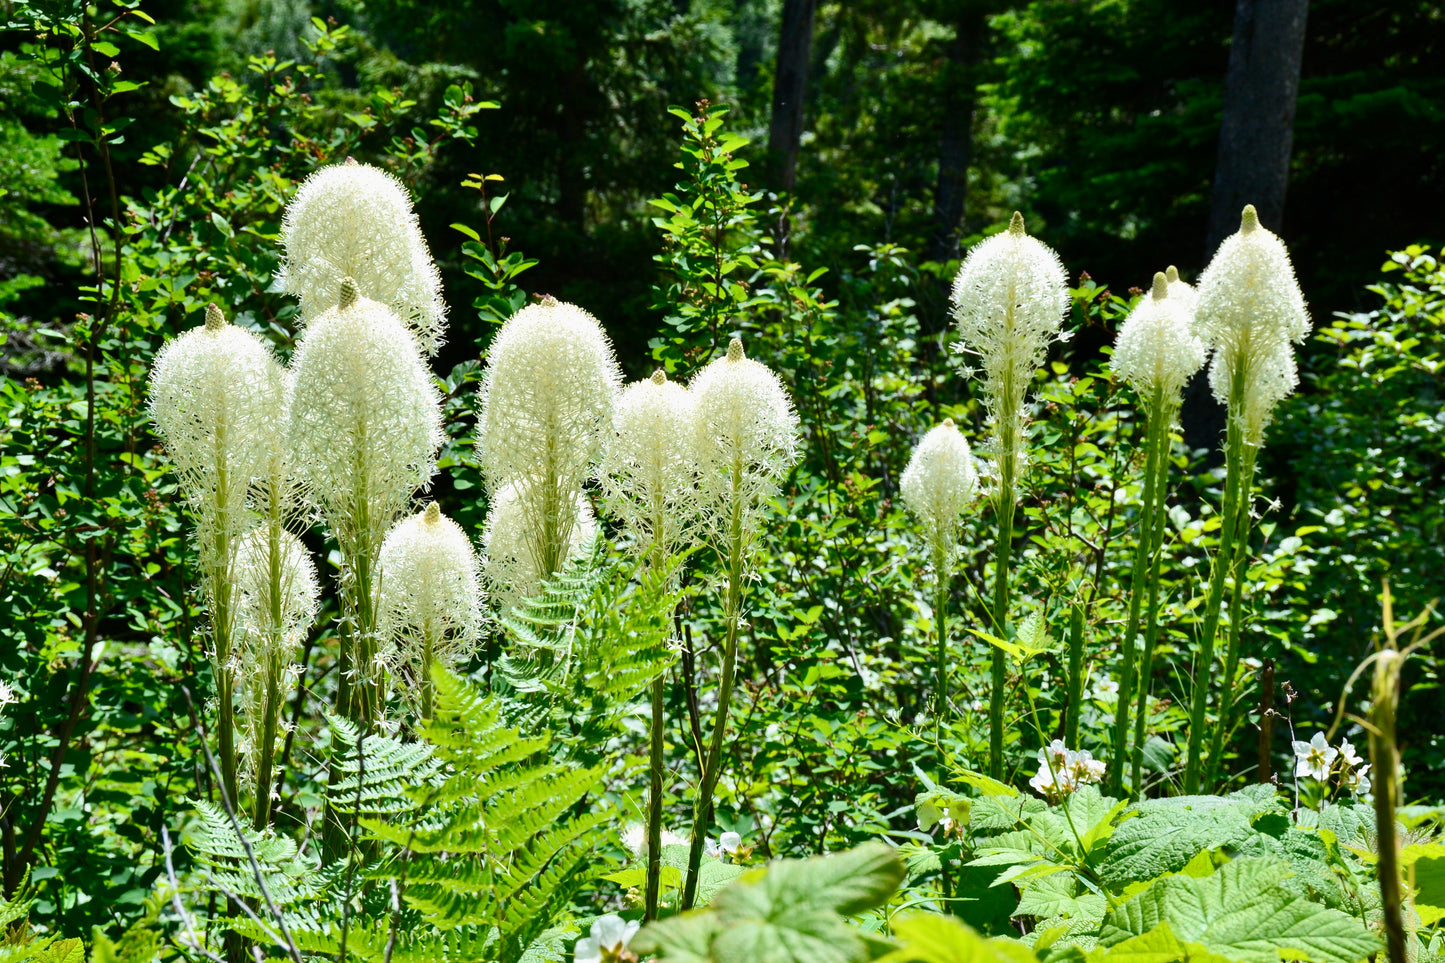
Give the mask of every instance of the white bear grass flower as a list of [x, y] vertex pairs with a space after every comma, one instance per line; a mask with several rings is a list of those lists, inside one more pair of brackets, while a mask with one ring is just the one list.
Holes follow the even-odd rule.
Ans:
[[511, 484], [529, 527], [530, 554], [543, 578], [550, 578], [562, 567], [573, 543], [572, 528], [578, 515], [574, 506], [584, 483], [593, 477], [612, 429], [615, 401], [622, 379], [609, 339], [596, 319], [581, 308], [547, 297], [520, 310], [502, 326], [491, 345], [481, 383], [477, 447], [482, 469], [490, 494]]
[[443, 341], [447, 308], [442, 296], [440, 276], [422, 234], [406, 187], [389, 172], [348, 159], [347, 163], [322, 167], [308, 177], [288, 204], [281, 229], [286, 259], [278, 277], [282, 289], [300, 297], [302, 319], [309, 324], [337, 303], [341, 280], [352, 277], [362, 297], [387, 305], [411, 329], [425, 354], [434, 355]]
[[[482, 569], [489, 595], [500, 611], [504, 612], [537, 595], [544, 581], [556, 573], [545, 570], [541, 555], [541, 546], [517, 484], [508, 484], [493, 495], [482, 538], [484, 558]], [[597, 533], [597, 524], [590, 502], [579, 491], [572, 499], [568, 546], [561, 560], [563, 564], [582, 555], [590, 548]]]
[[970, 447], [951, 419], [946, 420], [929, 430], [916, 446], [900, 479], [900, 489], [905, 505], [921, 523], [936, 557], [951, 558], [956, 548], [956, 539], [963, 515], [978, 494], [978, 477]]
[[694, 407], [692, 394], [685, 386], [669, 380], [660, 368], [649, 378], [628, 384], [617, 396], [612, 437], [607, 447], [602, 474], [613, 505], [631, 531], [637, 555], [666, 557], [682, 545], [695, 516], [696, 490], [696, 462], [693, 432]]
[[457, 523], [442, 514], [436, 502], [429, 503], [424, 511], [399, 521], [387, 535], [380, 550], [377, 631], [385, 646], [385, 655], [400, 684], [401, 693], [424, 720], [430, 718], [432, 697], [431, 668], [434, 663], [452, 669], [464, 663], [475, 650], [482, 624], [481, 586], [477, 559], [469, 539]]
[[1141, 299], [1120, 327], [1110, 366], [1121, 378], [1138, 392], [1151, 416], [1171, 416], [1178, 406], [1184, 387], [1205, 362], [1206, 350], [1203, 341], [1192, 332], [1193, 315], [1189, 297], [1180, 297], [1163, 272], [1155, 274], [1150, 294]]

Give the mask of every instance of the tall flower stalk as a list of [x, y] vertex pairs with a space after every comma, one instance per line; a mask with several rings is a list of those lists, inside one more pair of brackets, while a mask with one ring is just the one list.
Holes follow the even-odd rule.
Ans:
[[[1111, 362], [1114, 371], [1140, 395], [1146, 424], [1144, 477], [1138, 541], [1132, 567], [1129, 605], [1122, 647], [1122, 669], [1116, 712], [1108, 780], [1114, 792], [1122, 792], [1136, 671], [1136, 645], [1142, 612], [1149, 615], [1144, 658], [1138, 673], [1140, 695], [1139, 722], [1145, 719], [1153, 653], [1152, 639], [1157, 612], [1152, 600], [1157, 598], [1160, 562], [1159, 555], [1165, 509], [1172, 426], [1178, 414], [1185, 384], [1205, 363], [1204, 343], [1192, 332], [1193, 301], [1186, 286], [1162, 272], [1155, 274], [1150, 294], [1139, 302], [1120, 328]], [[1132, 786], [1135, 793], [1139, 792], [1139, 762], [1136, 757]], [[1142, 734], [1135, 738], [1135, 757], [1142, 753]]]
[[724, 566], [725, 590], [723, 605], [725, 628], [716, 718], [702, 766], [701, 778], [694, 804], [694, 817], [682, 907], [689, 910], [695, 902], [706, 833], [712, 817], [712, 796], [718, 780], [733, 686], [749, 556], [757, 540], [758, 522], [764, 500], [775, 494], [779, 480], [795, 460], [798, 421], [787, 393], [777, 375], [764, 365], [745, 358], [741, 340], [733, 338], [726, 354], [701, 370], [689, 387], [695, 400], [694, 435], [703, 518]]
[[[1007, 230], [980, 243], [964, 259], [952, 288], [953, 313], [964, 348], [978, 355], [984, 382], [984, 401], [991, 421], [990, 452], [994, 463], [990, 496], [998, 520], [992, 612], [995, 632], [1002, 638], [1007, 634], [1011, 554], [1019, 478], [1025, 462], [1026, 411], [1024, 404], [1029, 385], [1053, 341], [1061, 339], [1061, 323], [1069, 304], [1066, 272], [1054, 251], [1026, 234], [1022, 216], [1016, 211]], [[1003, 649], [993, 648], [990, 699], [989, 774], [999, 780], [1003, 775], [1004, 701], [1008, 667]]]
[[[693, 432], [694, 407], [691, 393], [684, 387], [668, 380], [663, 369], [658, 369], [651, 378], [628, 385], [619, 395], [615, 415], [615, 430], [606, 456], [604, 478], [615, 507], [630, 529], [632, 550], [659, 579], [690, 536], [696, 516], [696, 462]], [[646, 829], [645, 920], [657, 919], [661, 888], [662, 813], [664, 790], [664, 721], [666, 673], [664, 669], [652, 683], [649, 743], [649, 788]]]
[[915, 448], [900, 481], [900, 488], [905, 504], [923, 527], [931, 556], [935, 578], [934, 616], [936, 640], [935, 665], [935, 718], [937, 727], [947, 715], [949, 688], [948, 678], [947, 611], [959, 529], [963, 514], [975, 498], [978, 486], [977, 475], [969, 445], [951, 419], [946, 419], [923, 437]]
[[[1244, 563], [1248, 554], [1254, 467], [1274, 406], [1291, 393], [1298, 380], [1291, 342], [1301, 342], [1311, 329], [1308, 313], [1283, 241], [1261, 226], [1253, 205], [1243, 208], [1240, 231], [1225, 240], [1199, 280], [1195, 331], [1214, 351], [1209, 380], [1215, 397], [1227, 406], [1225, 495], [1222, 508], [1220, 541], [1212, 566], [1193, 695], [1184, 783], [1186, 793], [1196, 793], [1219, 766], [1233, 703], [1242, 621]], [[1204, 759], [1206, 715], [1218, 629], [1227, 581], [1234, 583], [1223, 682], [1207, 774]]]
[[246, 498], [253, 482], [265, 475], [276, 423], [282, 416], [284, 372], [268, 347], [252, 333], [228, 323], [216, 304], [207, 306], [205, 324], [187, 331], [164, 347], [153, 363], [150, 386], [150, 411], [172, 460], [195, 519], [201, 576], [211, 617], [212, 643], [210, 652], [218, 706], [218, 744], [223, 787], [233, 804], [239, 806], [235, 711], [237, 613], [235, 596], [237, 544], [249, 525]]
[[410, 503], [414, 493], [431, 479], [442, 438], [440, 399], [413, 336], [389, 307], [359, 296], [353, 282], [344, 280], [338, 303], [310, 324], [293, 358], [294, 381], [291, 404], [290, 439], [300, 479], [336, 541], [341, 557], [342, 647], [337, 711], [368, 728], [380, 718], [385, 706], [386, 678], [377, 628], [377, 563], [385, 535]]

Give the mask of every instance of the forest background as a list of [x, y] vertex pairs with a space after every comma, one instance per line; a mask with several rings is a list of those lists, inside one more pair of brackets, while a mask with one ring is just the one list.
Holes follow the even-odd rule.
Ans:
[[[1298, 623], [1271, 632], [1282, 672], [1310, 697], [1296, 715], [1327, 723], [1345, 671], [1367, 650], [1381, 578], [1389, 577], [1408, 613], [1445, 592], [1440, 546], [1445, 485], [1438, 364], [1442, 319], [1440, 274], [1423, 307], [1378, 284], [1389, 251], [1438, 249], [1445, 236], [1445, 11], [1440, 4], [1159, 0], [814, 3], [807, 0], [456, 3], [167, 0], [144, 5], [155, 27], [115, 40], [128, 126], [107, 136], [118, 196], [152, 201], [190, 172], [197, 103], [228, 104], [280, 82], [307, 104], [310, 128], [344, 130], [360, 161], [413, 155], [405, 173], [454, 310], [438, 373], [475, 359], [497, 318], [464, 309], [491, 293], [451, 224], [491, 225], [536, 263], [516, 283], [585, 306], [604, 322], [631, 377], [647, 374], [648, 345], [675, 317], [659, 291], [658, 198], [677, 183], [679, 127], [670, 105], [726, 104], [728, 131], [747, 137], [745, 181], [777, 252], [818, 274], [819, 302], [882, 303], [879, 263], [889, 264], [890, 310], [908, 314], [922, 368], [940, 370], [948, 286], [961, 252], [1018, 211], [1060, 255], [1090, 302], [1118, 305], [1170, 261], [1193, 279], [1247, 200], [1288, 243], [1318, 330], [1340, 313], [1375, 312], [1398, 324], [1390, 338], [1417, 377], [1388, 391], [1327, 366], [1349, 350], [1348, 338], [1312, 341], [1303, 353], [1304, 387], [1277, 424], [1261, 465], [1283, 531], [1313, 526], [1314, 583], [1286, 590]], [[49, 863], [32, 874], [37, 884], [88, 865], [125, 897], [87, 910], [78, 876], [62, 905], [41, 903], [73, 924], [111, 922], [140, 905], [159, 868], [126, 864], [123, 848], [87, 850], [83, 811], [70, 811], [37, 793], [57, 741], [80, 740], [59, 772], [138, 812], [133, 836], [152, 841], [168, 802], [140, 773], [152, 756], [92, 758], [85, 734], [125, 730], [151, 742], [185, 710], [176, 693], [129, 676], [101, 680], [78, 731], [68, 703], [101, 653], [81, 648], [84, 585], [68, 582], [67, 612], [37, 602], [49, 576], [16, 568], [27, 539], [22, 526], [7, 529], [0, 667], [10, 677], [41, 663], [52, 670], [7, 727], [57, 734], [0, 776], [18, 804], [4, 824], [8, 889], [30, 815], [55, 824]], [[51, 388], [76, 379], [85, 287], [96, 277], [82, 199], [101, 196], [95, 156], [45, 90], [20, 29], [0, 34], [0, 307], [6, 384]], [[1445, 732], [1434, 663], [1415, 670], [1403, 728], [1412, 795], [1440, 797], [1445, 782]], [[99, 635], [144, 647], [156, 625], [184, 622], [186, 607], [147, 615], [140, 584], [112, 608]], [[1096, 366], [1120, 312], [1099, 309], [1058, 358], [1066, 374]], [[475, 137], [445, 138], [424, 124], [398, 132], [396, 119], [443, 116], [466, 84]], [[1217, 441], [1218, 413], [1195, 391], [1185, 410], [1186, 435], [1203, 456]], [[920, 390], [939, 405], [966, 395], [961, 381], [929, 376]], [[303, 143], [318, 167], [340, 141]], [[469, 174], [504, 177], [487, 200]], [[159, 322], [170, 335], [196, 322], [182, 312]], [[882, 489], [861, 499], [887, 498], [893, 483], [884, 458]], [[15, 490], [5, 489], [7, 513], [24, 515]], [[1243, 37], [1251, 60], [1230, 77]], [[1396, 432], [1404, 410], [1415, 434]]]

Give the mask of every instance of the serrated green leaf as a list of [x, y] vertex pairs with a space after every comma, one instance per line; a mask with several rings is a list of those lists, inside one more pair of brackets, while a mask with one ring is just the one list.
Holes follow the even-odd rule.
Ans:
[[880, 958], [879, 963], [1036, 963], [1036, 958], [1029, 948], [1012, 940], [986, 938], [953, 917], [936, 914], [917, 913], [899, 917], [893, 921], [894, 936], [903, 946]]

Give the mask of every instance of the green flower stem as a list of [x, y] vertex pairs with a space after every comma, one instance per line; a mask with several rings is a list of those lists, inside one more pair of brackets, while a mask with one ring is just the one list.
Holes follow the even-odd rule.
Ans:
[[743, 563], [744, 548], [742, 488], [742, 467], [740, 463], [733, 468], [730, 527], [727, 541], [728, 577], [724, 612], [726, 631], [716, 719], [694, 806], [694, 816], [682, 909], [691, 909], [696, 899], [699, 871], [706, 833], [712, 817], [712, 795], [718, 781], [736, 665], [737, 645], [742, 613]]
[[[1117, 699], [1112, 751], [1109, 764], [1109, 784], [1116, 795], [1122, 794], [1124, 762], [1128, 754], [1129, 719], [1135, 681], [1136, 643], [1149, 563], [1154, 551], [1153, 540], [1154, 518], [1163, 508], [1166, 470], [1159, 443], [1160, 433], [1167, 434], [1168, 422], [1163, 416], [1164, 393], [1161, 385], [1156, 387], [1145, 407], [1146, 421], [1144, 484], [1140, 515], [1141, 523], [1131, 576], [1129, 609], [1122, 644], [1122, 672]], [[1067, 745], [1074, 746], [1075, 742], [1066, 739]]]
[[280, 674], [285, 666], [277, 666], [274, 654], [279, 648], [283, 631], [282, 592], [283, 579], [281, 538], [282, 530], [278, 486], [273, 484], [268, 508], [268, 573], [270, 606], [268, 630], [272, 636], [267, 647], [268, 657], [263, 664], [263, 717], [261, 738], [255, 749], [257, 757], [253, 803], [253, 827], [259, 831], [265, 829], [269, 822], [275, 741], [278, 719], [284, 708]]
[[1076, 600], [1071, 606], [1071, 616], [1068, 643], [1068, 696], [1064, 739], [1067, 746], [1077, 746], [1081, 704], [1083, 699], [1083, 662], [1085, 607], [1082, 600]]
[[[233, 564], [234, 548], [231, 537], [232, 521], [226, 508], [220, 507], [217, 513], [214, 550], [217, 563], [209, 574], [213, 632], [215, 649], [214, 666], [219, 714], [218, 739], [223, 788], [233, 807], [239, 805], [235, 740], [234, 676], [231, 667], [233, 655]], [[229, 473], [225, 458], [224, 425], [217, 428], [217, 449], [221, 452], [217, 468], [216, 493], [221, 494], [229, 489]]]
[[[649, 789], [646, 834], [648, 856], [645, 880], [645, 921], [657, 920], [661, 890], [661, 835], [663, 792], [665, 687], [666, 673], [664, 669], [653, 682], [651, 697], [649, 776]], [[665, 538], [666, 513], [659, 497], [653, 504], [652, 530], [653, 546], [651, 562], [654, 574], [661, 575], [665, 562]]]
[[947, 661], [947, 608], [951, 571], [946, 548], [935, 538], [934, 565], [936, 577], [934, 615], [936, 637], [936, 684], [935, 699], [936, 731], [947, 713], [949, 692]]
[[[1135, 719], [1135, 729], [1131, 773], [1132, 792], [1137, 796], [1142, 796], [1142, 770], [1143, 750], [1146, 737], [1153, 671], [1153, 663], [1159, 630], [1160, 580], [1162, 557], [1162, 547], [1166, 516], [1162, 492], [1157, 509], [1148, 521], [1148, 533], [1150, 561], [1148, 575], [1143, 654], [1140, 660], [1138, 678], [1138, 707]], [[1161, 477], [1167, 477], [1172, 441], [1168, 425], [1172, 424], [1175, 413], [1172, 409], [1159, 418], [1166, 427], [1160, 431], [1156, 441]]]
[[1235, 700], [1235, 681], [1240, 653], [1240, 641], [1244, 617], [1242, 600], [1249, 549], [1249, 539], [1252, 523], [1252, 500], [1250, 496], [1257, 452], [1257, 446], [1248, 446], [1244, 456], [1242, 492], [1236, 527], [1236, 548], [1230, 571], [1232, 586], [1222, 692], [1220, 698], [1219, 715], [1207, 761], [1205, 785], [1212, 785], [1221, 766], [1226, 735], [1229, 729]]
[[1227, 576], [1233, 567], [1239, 508], [1244, 493], [1241, 489], [1244, 469], [1243, 411], [1245, 378], [1249, 375], [1244, 364], [1236, 364], [1231, 386], [1226, 439], [1226, 481], [1220, 542], [1213, 561], [1198, 663], [1196, 667], [1184, 784], [1186, 794], [1196, 794], [1200, 790], [1202, 753], [1211, 670], [1214, 659], [1216, 638]]
[[[1000, 638], [1005, 638], [1008, 612], [1008, 584], [1011, 561], [1012, 525], [1015, 508], [1015, 459], [1010, 452], [1004, 456], [997, 503], [998, 525], [995, 561], [995, 578], [993, 606], [994, 630]], [[991, 682], [989, 714], [989, 775], [996, 780], [1003, 780], [1004, 692], [1007, 681], [1007, 664], [1004, 649], [994, 645], [992, 653]]]

